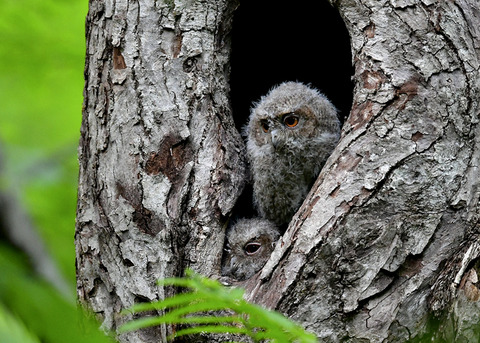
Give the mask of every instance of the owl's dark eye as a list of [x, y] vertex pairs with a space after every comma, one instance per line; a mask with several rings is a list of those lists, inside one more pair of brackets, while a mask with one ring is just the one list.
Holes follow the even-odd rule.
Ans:
[[262, 120], [260, 125], [261, 125], [262, 128], [265, 133], [267, 133], [269, 130], [269, 126], [267, 122]]
[[292, 128], [296, 126], [298, 124], [299, 120], [298, 116], [297, 116], [293, 114], [288, 114], [283, 118], [283, 122], [287, 127]]
[[260, 243], [256, 242], [250, 242], [245, 245], [244, 250], [247, 255], [252, 255], [254, 254], [260, 249], [261, 245]]

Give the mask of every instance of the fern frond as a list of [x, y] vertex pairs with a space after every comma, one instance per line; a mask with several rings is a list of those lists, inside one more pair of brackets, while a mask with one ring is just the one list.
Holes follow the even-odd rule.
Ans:
[[163, 310], [172, 307], [181, 306], [185, 306], [190, 304], [199, 298], [195, 293], [180, 293], [172, 297], [162, 300], [148, 303], [148, 302], [136, 304], [129, 308], [122, 311], [123, 314], [134, 313], [149, 311]]
[[248, 329], [231, 326], [227, 326], [213, 325], [211, 326], [199, 326], [186, 328], [178, 331], [175, 334], [168, 337], [169, 339], [173, 339], [177, 337], [188, 335], [196, 334], [215, 333], [225, 333], [238, 334], [242, 334], [249, 335]]
[[[173, 334], [174, 337], [192, 334], [207, 333], [230, 333], [247, 335], [257, 342], [267, 340], [272, 343], [288, 343], [292, 342], [307, 343], [317, 342], [316, 337], [282, 315], [276, 312], [267, 310], [257, 305], [249, 303], [243, 299], [244, 290], [236, 288], [226, 288], [217, 281], [205, 278], [187, 269], [185, 278], [169, 278], [159, 281], [159, 285], [167, 285], [188, 288], [191, 292], [178, 294], [172, 297], [157, 302], [137, 304], [123, 313], [136, 313], [155, 310], [163, 310], [167, 312], [157, 317], [148, 317], [134, 320], [120, 327], [121, 332], [129, 331], [151, 326], [163, 324], [187, 324], [192, 326], [180, 330]], [[209, 314], [208, 312], [230, 310], [235, 314], [222, 316]]]
[[203, 316], [181, 317], [164, 315], [162, 316], [146, 317], [131, 321], [125, 324], [119, 329], [119, 333], [122, 333], [148, 327], [156, 326], [162, 324], [197, 324], [195, 325], [204, 324], [232, 324], [243, 325], [243, 320], [236, 316]]

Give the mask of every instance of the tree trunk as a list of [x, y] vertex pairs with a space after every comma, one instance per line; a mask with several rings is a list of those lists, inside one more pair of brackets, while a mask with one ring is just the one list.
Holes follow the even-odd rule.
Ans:
[[[480, 253], [479, 229], [480, 165], [479, 87], [480, 7], [475, 0], [442, 1], [424, 0], [339, 0], [334, 2], [350, 33], [355, 75], [354, 103], [340, 142], [261, 274], [243, 283], [250, 300], [285, 313], [327, 342], [349, 341], [368, 342], [419, 340], [429, 336], [448, 341], [479, 340], [479, 297], [477, 272]], [[174, 294], [174, 290], [154, 285], [157, 279], [181, 274], [187, 266], [206, 276], [218, 277], [226, 222], [246, 180], [244, 146], [232, 120], [228, 91], [231, 17], [238, 3], [226, 0], [145, 2], [128, 0], [91, 2], [87, 22], [87, 46], [85, 99], [79, 156], [80, 170], [76, 234], [78, 298], [102, 317], [104, 328], [115, 329], [128, 318], [118, 313], [137, 302], [150, 301]], [[161, 327], [119, 336], [122, 342], [163, 342], [171, 327]]]
[[[129, 317], [118, 316], [121, 310], [139, 302], [156, 300], [172, 294], [172, 290], [156, 286], [156, 280], [167, 277], [180, 276], [185, 268], [189, 267], [204, 275], [219, 275], [226, 219], [243, 187], [245, 176], [245, 161], [243, 143], [234, 126], [228, 101], [228, 69], [229, 43], [226, 39], [235, 3], [214, 0], [181, 4], [122, 0], [118, 1], [91, 1], [87, 21], [87, 46], [85, 98], [79, 155], [80, 169], [76, 235], [78, 296], [103, 318], [103, 327], [114, 330]], [[163, 327], [125, 335], [119, 339], [125, 342], [141, 342], [164, 341], [169, 329]]]

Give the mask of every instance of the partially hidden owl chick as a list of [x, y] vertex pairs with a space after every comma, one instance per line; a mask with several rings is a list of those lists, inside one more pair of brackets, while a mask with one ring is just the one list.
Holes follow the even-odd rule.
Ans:
[[257, 218], [251, 219], [239, 219], [232, 227], [228, 229], [226, 237], [227, 240], [225, 249], [226, 253], [222, 267], [222, 275], [232, 277], [238, 280], [244, 280], [250, 278], [263, 267], [269, 258], [280, 235], [279, 231], [273, 223], [268, 220]]
[[253, 183], [253, 191], [254, 203], [261, 217], [271, 220], [278, 226], [284, 226], [289, 222], [302, 203], [328, 157], [338, 142], [340, 135], [340, 124], [337, 114], [337, 110], [329, 100], [317, 90], [299, 82], [285, 82], [274, 88], [255, 105], [251, 112], [249, 121], [244, 133], [247, 138], [247, 154], [249, 159]]

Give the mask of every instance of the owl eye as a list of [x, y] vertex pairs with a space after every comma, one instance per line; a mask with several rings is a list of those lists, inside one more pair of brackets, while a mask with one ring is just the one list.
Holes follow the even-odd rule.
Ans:
[[261, 244], [257, 242], [250, 242], [245, 245], [244, 250], [245, 251], [247, 255], [252, 255], [256, 253], [260, 248], [261, 246]]
[[269, 129], [269, 126], [267, 122], [263, 120], [262, 120], [260, 124], [264, 132], [267, 133]]
[[290, 114], [288, 115], [287, 115], [283, 118], [283, 122], [287, 127], [291, 128], [295, 127], [298, 123], [299, 122], [299, 118], [296, 115]]

